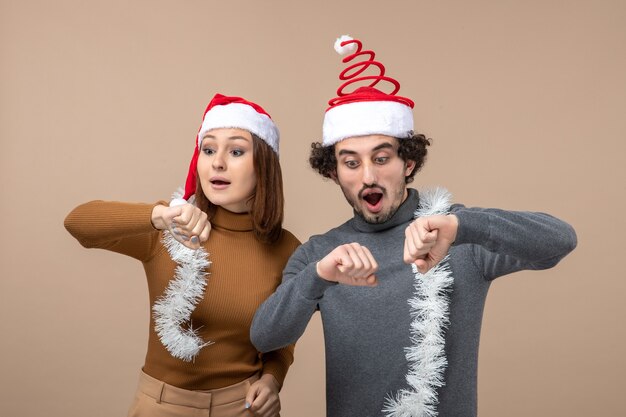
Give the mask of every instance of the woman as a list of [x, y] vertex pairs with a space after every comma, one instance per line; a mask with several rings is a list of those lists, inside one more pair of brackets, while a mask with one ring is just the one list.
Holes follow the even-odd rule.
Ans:
[[282, 229], [283, 211], [282, 177], [278, 157], [279, 132], [269, 116], [260, 106], [238, 97], [228, 97], [217, 94], [207, 107], [190, 166], [183, 199], [175, 199], [168, 205], [93, 201], [77, 207], [66, 218], [65, 227], [84, 247], [105, 249], [131, 256], [143, 262], [147, 277], [152, 311], [148, 349], [135, 399], [128, 416], [277, 416], [280, 409], [278, 393], [293, 358], [293, 346], [260, 355], [249, 341], [249, 329], [255, 310], [279, 285], [284, 265], [299, 243], [291, 233]]

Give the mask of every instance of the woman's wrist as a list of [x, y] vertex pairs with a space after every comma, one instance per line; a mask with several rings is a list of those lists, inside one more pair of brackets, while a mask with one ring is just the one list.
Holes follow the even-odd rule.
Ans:
[[266, 373], [262, 375], [260, 379], [272, 384], [275, 388], [277, 392], [280, 391], [281, 386], [275, 376], [269, 373]]
[[158, 204], [153, 208], [151, 216], [151, 221], [154, 228], [158, 230], [164, 230], [166, 227], [162, 214], [164, 209], [168, 208], [162, 204]]

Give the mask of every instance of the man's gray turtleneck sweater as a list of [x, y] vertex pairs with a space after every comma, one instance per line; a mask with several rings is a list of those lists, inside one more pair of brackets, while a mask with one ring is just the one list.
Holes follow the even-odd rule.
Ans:
[[[319, 309], [322, 318], [325, 341], [327, 385], [327, 417], [381, 417], [386, 398], [395, 395], [400, 389], [410, 389], [405, 377], [409, 371], [404, 349], [412, 344], [409, 331], [411, 320], [408, 301], [413, 295], [414, 274], [411, 267], [403, 262], [404, 231], [413, 218], [419, 203], [417, 190], [409, 189], [408, 197], [391, 219], [381, 224], [368, 224], [358, 214], [342, 225], [322, 235], [314, 236], [294, 253], [284, 271], [283, 282], [276, 291], [257, 311], [251, 329], [251, 341], [262, 352], [272, 351], [297, 341], [304, 331], [313, 313]], [[479, 338], [484, 304], [491, 281], [497, 277], [525, 269], [546, 269], [555, 265], [576, 246], [576, 234], [569, 225], [547, 214], [474, 208], [454, 204], [449, 211], [459, 219], [456, 241], [449, 251], [449, 265], [454, 281], [449, 294], [450, 302], [449, 324], [445, 331], [445, 354], [448, 364], [444, 373], [445, 385], [437, 390], [439, 402], [436, 408], [440, 417], [458, 416], [471, 417], [477, 414], [477, 373]], [[356, 287], [327, 282], [316, 274], [316, 262], [340, 245], [355, 242], [367, 247], [379, 264], [377, 287]]]

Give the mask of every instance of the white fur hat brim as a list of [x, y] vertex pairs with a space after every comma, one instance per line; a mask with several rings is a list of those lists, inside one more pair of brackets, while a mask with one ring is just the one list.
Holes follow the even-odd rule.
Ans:
[[197, 138], [199, 147], [201, 146], [201, 142], [207, 132], [213, 129], [220, 128], [238, 128], [247, 130], [263, 140], [278, 154], [279, 152], [279, 143], [280, 135], [277, 127], [269, 116], [258, 112], [252, 107], [246, 104], [240, 103], [231, 103], [226, 105], [221, 105], [215, 106], [208, 111], [205, 116]]
[[407, 105], [394, 101], [362, 101], [343, 104], [333, 107], [326, 111], [323, 126], [323, 146], [330, 146], [346, 138], [378, 134], [401, 138], [406, 137], [414, 130], [414, 123], [412, 109]]

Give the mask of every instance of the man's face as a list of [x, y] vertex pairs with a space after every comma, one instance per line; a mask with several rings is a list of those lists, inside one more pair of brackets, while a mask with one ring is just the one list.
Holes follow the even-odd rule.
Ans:
[[345, 139], [335, 144], [335, 154], [337, 161], [337, 167], [335, 180], [340, 186], [345, 197], [357, 213], [370, 223], [380, 223], [384, 222], [393, 216], [407, 195], [405, 177], [411, 173], [415, 166], [415, 161], [404, 161], [398, 155], [398, 143], [395, 138], [383, 135], [369, 135]]

